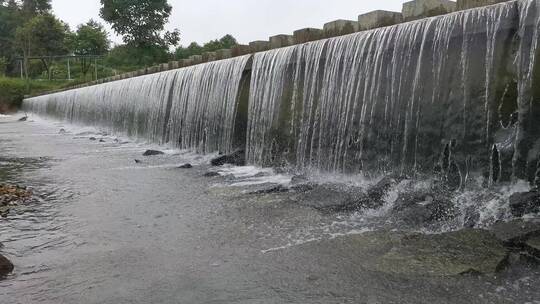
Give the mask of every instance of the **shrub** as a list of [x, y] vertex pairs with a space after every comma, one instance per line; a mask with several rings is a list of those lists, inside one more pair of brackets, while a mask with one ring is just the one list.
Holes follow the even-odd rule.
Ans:
[[19, 108], [22, 103], [24, 97], [25, 91], [25, 81], [18, 79], [0, 77], [0, 113], [5, 113], [15, 111]]

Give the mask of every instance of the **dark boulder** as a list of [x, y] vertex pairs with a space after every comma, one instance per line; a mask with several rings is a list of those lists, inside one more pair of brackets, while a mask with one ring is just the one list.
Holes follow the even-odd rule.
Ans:
[[164, 152], [156, 150], [146, 150], [143, 154], [143, 156], [153, 156], [166, 154]]
[[102, 143], [107, 142], [103, 139], [100, 139], [99, 142]]
[[459, 211], [450, 199], [448, 195], [437, 193], [431, 193], [428, 191], [420, 191], [414, 192], [401, 193], [396, 201], [392, 211], [392, 215], [396, 220], [404, 223], [417, 225], [421, 224], [439, 222], [450, 220], [454, 218], [458, 215]]
[[383, 199], [384, 197], [392, 187], [398, 184], [398, 180], [391, 177], [384, 177], [383, 179], [373, 186], [368, 189], [367, 193], [370, 199], [374, 200], [375, 201], [379, 201]]
[[91, 141], [95, 141], [98, 139], [95, 137], [90, 137], [89, 140]]
[[13, 271], [14, 267], [12, 263], [5, 257], [1, 255], [0, 256], [0, 278], [7, 276], [9, 274]]
[[293, 185], [306, 183], [308, 182], [308, 178], [304, 175], [296, 175], [291, 178], [291, 184], [293, 184]]
[[[362, 189], [351, 188], [332, 184], [325, 184], [321, 185], [309, 185], [303, 191], [297, 186], [292, 189], [301, 193], [294, 198], [299, 204], [313, 208], [325, 213], [346, 213], [360, 211], [360, 210], [373, 207], [367, 195], [360, 190]], [[314, 187], [311, 189], [308, 187]]]
[[17, 121], [23, 122], [28, 120], [28, 116], [25, 116], [21, 118]]
[[285, 186], [278, 184], [266, 184], [255, 187], [258, 188], [247, 193], [252, 194], [265, 194], [280, 193], [284, 193], [290, 191], [288, 190], [290, 189]]
[[516, 193], [512, 195], [509, 199], [509, 203], [512, 215], [516, 217], [521, 217], [527, 214], [536, 213], [540, 212], [540, 191], [532, 191], [530, 192]]
[[190, 164], [188, 163], [187, 163], [178, 167], [180, 169], [190, 169], [194, 167]]
[[236, 165], [237, 166], [244, 166], [245, 164], [245, 152], [244, 150], [240, 150], [230, 154], [224, 155], [222, 155], [212, 160], [211, 161], [211, 165], [214, 166], [222, 166], [226, 164]]
[[350, 265], [372, 271], [394, 275], [428, 278], [433, 277], [453, 277], [465, 274], [494, 274], [504, 269], [508, 256], [508, 250], [490, 231], [470, 229], [465, 229], [460, 231], [438, 234], [406, 234], [402, 232], [378, 231], [343, 236], [311, 242], [290, 248], [289, 255], [307, 252], [324, 252], [333, 257], [338, 257], [342, 260], [348, 260], [346, 267]]
[[221, 175], [219, 173], [214, 171], [209, 171], [211, 172], [206, 172], [204, 175], [204, 177], [216, 177]]
[[136, 164], [138, 164], [142, 163], [142, 161], [137, 159], [134, 160]]
[[535, 257], [540, 260], [540, 220], [532, 221], [514, 220], [509, 222], [501, 222], [497, 223], [491, 227], [492, 233], [508, 247], [515, 250], [521, 254], [526, 253], [525, 255], [529, 257]]

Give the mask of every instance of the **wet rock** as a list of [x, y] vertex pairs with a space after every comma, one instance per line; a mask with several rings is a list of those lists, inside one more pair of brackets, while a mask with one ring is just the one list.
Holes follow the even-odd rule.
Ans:
[[540, 191], [529, 191], [531, 192], [516, 193], [511, 196], [509, 200], [510, 207], [512, 215], [516, 217], [521, 217], [526, 214], [536, 213], [540, 212]]
[[178, 167], [180, 169], [190, 169], [194, 167], [190, 164], [188, 163], [187, 163]]
[[435, 193], [431, 193], [426, 191], [420, 191], [418, 192], [413, 192], [401, 193], [396, 201], [393, 209], [392, 210], [392, 216], [396, 221], [400, 221], [409, 224], [417, 225], [436, 222], [446, 221], [455, 218], [458, 214], [458, 210], [450, 199], [448, 195]]
[[509, 246], [519, 246], [519, 244], [523, 244], [525, 242], [530, 238], [534, 236], [540, 236], [540, 221], [530, 221], [515, 220], [508, 222], [500, 222], [493, 225], [490, 229], [494, 235], [506, 245]]
[[100, 143], [104, 143], [107, 142], [103, 139], [100, 139], [99, 141]]
[[304, 175], [296, 175], [291, 178], [291, 184], [293, 184], [293, 185], [306, 183], [308, 182], [308, 178]]
[[508, 251], [499, 240], [486, 230], [463, 229], [465, 230], [437, 235], [411, 235], [404, 238], [389, 251], [380, 257], [376, 263], [376, 268], [380, 271], [392, 273], [445, 276], [472, 273], [490, 274], [501, 270], [505, 263], [508, 255]]
[[5, 257], [2, 255], [0, 255], [0, 279], [6, 276], [12, 272], [14, 268], [13, 264]]
[[216, 177], [221, 175], [219, 173], [214, 171], [209, 171], [211, 172], [206, 172], [204, 175], [204, 177]]
[[145, 157], [152, 156], [161, 155], [165, 154], [164, 152], [156, 150], [146, 150], [143, 154], [143, 156], [147, 156]]
[[538, 258], [540, 258], [540, 235], [536, 235], [536, 236], [529, 238], [526, 242], [526, 244], [529, 248], [531, 253]]
[[295, 184], [290, 187], [291, 190], [295, 192], [301, 193], [302, 192], [307, 192], [315, 189], [316, 187], [316, 185], [311, 183], [304, 183], [300, 184]]
[[[0, 185], [0, 207], [5, 206], [3, 207], [18, 205], [22, 203], [25, 203], [31, 200], [32, 196], [32, 192], [22, 187], [11, 185]], [[4, 213], [10, 210], [8, 208], [4, 208], [4, 210], [0, 210], [0, 213]]]
[[369, 201], [364, 193], [363, 193], [358, 189], [345, 188], [338, 185], [325, 184], [327, 185], [317, 185], [311, 190], [299, 194], [295, 199], [299, 204], [313, 208], [323, 212], [354, 212], [369, 207]]
[[260, 185], [258, 188], [260, 189], [253, 190], [248, 193], [250, 194], [263, 194], [280, 193], [284, 193], [289, 191], [289, 188], [286, 187], [282, 185], [269, 184], [267, 185]]
[[138, 164], [142, 163], [142, 161], [137, 159], [134, 160], [136, 164]]
[[23, 122], [28, 120], [28, 116], [25, 116], [21, 118], [17, 121]]
[[385, 177], [375, 185], [369, 188], [367, 192], [369, 198], [373, 200], [378, 201], [382, 200], [384, 197], [392, 187], [398, 184], [398, 180], [394, 178], [390, 177]]
[[89, 140], [91, 141], [95, 141], [98, 139], [95, 137], [90, 137]]
[[438, 277], [454, 276], [473, 273], [482, 274], [492, 274], [504, 269], [509, 252], [497, 238], [487, 230], [465, 229], [460, 231], [440, 234], [405, 234], [397, 232], [378, 231], [340, 237], [302, 245], [295, 249], [305, 252], [320, 252], [332, 256], [336, 256], [348, 261], [353, 265], [372, 271], [390, 274], [407, 276]]
[[229, 164], [239, 166], [244, 166], [245, 164], [245, 152], [244, 150], [240, 150], [238, 151], [237, 151], [227, 155], [223, 155], [211, 160], [211, 165], [214, 166], [222, 166], [226, 164]]

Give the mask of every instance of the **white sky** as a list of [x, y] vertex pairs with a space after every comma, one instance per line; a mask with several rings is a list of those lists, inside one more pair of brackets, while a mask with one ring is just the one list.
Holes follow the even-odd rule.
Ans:
[[[167, 29], [179, 28], [182, 34], [181, 45], [188, 45], [192, 40], [201, 43], [218, 38], [230, 33], [241, 43], [246, 43], [256, 40], [267, 40], [270, 36], [278, 34], [291, 34], [294, 30], [307, 27], [313, 27], [322, 28], [323, 24], [329, 21], [340, 19], [356, 20], [359, 14], [379, 9], [386, 10], [400, 11], [402, 4], [408, 0], [168, 0], [173, 7], [173, 11]], [[99, 17], [100, 0], [52, 0], [54, 13], [61, 19], [70, 24], [72, 29], [92, 18], [104, 23]], [[117, 37], [108, 27], [113, 42], [121, 42], [121, 38]]]

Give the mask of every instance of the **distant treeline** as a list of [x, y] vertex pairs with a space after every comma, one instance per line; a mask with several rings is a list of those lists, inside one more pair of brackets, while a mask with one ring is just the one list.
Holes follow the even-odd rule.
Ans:
[[[194, 42], [185, 47], [179, 45], [181, 36], [179, 30], [165, 31], [164, 28], [173, 9], [166, 0], [127, 0], [121, 1], [101, 0], [100, 17], [111, 25], [112, 29], [123, 38], [123, 44], [112, 47], [108, 33], [103, 25], [92, 19], [72, 30], [67, 24], [55, 16], [51, 10], [51, 0], [0, 0], [0, 76], [17, 77], [23, 76], [27, 79], [64, 80], [69, 78], [73, 81], [83, 82], [98, 77], [104, 77], [178, 59], [183, 59], [209, 51], [232, 47], [238, 43], [231, 34], [201, 45]], [[83, 58], [71, 59], [69, 73], [67, 59], [55, 57], [64, 55], [104, 56], [99, 61]]]

